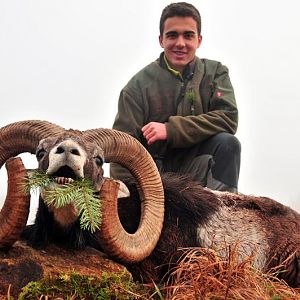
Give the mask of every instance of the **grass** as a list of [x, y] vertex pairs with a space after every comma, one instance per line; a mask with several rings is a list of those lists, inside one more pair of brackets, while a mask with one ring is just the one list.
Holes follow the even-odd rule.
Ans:
[[225, 260], [218, 257], [213, 250], [197, 248], [183, 249], [183, 258], [176, 269], [174, 269], [164, 290], [167, 299], [178, 300], [178, 299], [229, 300], [248, 300], [252, 299], [267, 300], [293, 300], [300, 299], [300, 291], [289, 287], [284, 281], [280, 280], [276, 277], [277, 270], [272, 270], [265, 274], [260, 272], [253, 268], [251, 263], [254, 257], [250, 257], [242, 262], [238, 262], [236, 249], [231, 249], [229, 258]]
[[147, 289], [143, 286], [141, 284], [135, 283], [125, 275], [120, 275], [105, 273], [103, 273], [101, 280], [92, 276], [85, 276], [75, 273], [71, 273], [69, 274], [63, 274], [56, 278], [50, 278], [37, 282], [31, 282], [23, 288], [21, 293], [18, 298], [20, 300], [26, 300], [41, 299], [48, 300], [55, 299], [74, 300], [81, 299], [87, 300], [94, 299], [100, 300], [119, 299], [125, 300], [136, 299], [159, 299], [159, 296], [155, 297], [156, 292], [152, 289]]

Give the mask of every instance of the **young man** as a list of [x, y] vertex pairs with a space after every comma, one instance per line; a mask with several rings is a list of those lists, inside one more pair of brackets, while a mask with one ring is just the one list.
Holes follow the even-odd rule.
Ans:
[[[164, 51], [157, 60], [148, 65], [133, 77], [121, 92], [118, 107], [118, 111], [113, 128], [128, 133], [138, 139], [148, 150], [156, 162], [160, 172], [175, 172], [181, 174], [188, 174], [203, 185], [212, 189], [236, 192], [238, 182], [240, 163], [240, 143], [234, 135], [237, 129], [238, 113], [233, 90], [228, 74], [228, 69], [219, 62], [196, 57], [196, 51], [201, 44], [201, 18], [197, 9], [193, 5], [183, 2], [170, 4], [163, 10], [160, 21], [160, 31], [159, 42]], [[127, 170], [116, 164], [111, 164], [111, 176], [123, 180], [130, 176]]]

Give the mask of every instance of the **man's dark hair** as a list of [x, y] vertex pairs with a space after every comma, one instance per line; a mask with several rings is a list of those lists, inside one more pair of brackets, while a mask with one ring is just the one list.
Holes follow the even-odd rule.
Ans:
[[164, 25], [166, 19], [176, 16], [183, 17], [191, 17], [196, 21], [198, 34], [199, 36], [201, 33], [201, 17], [199, 11], [191, 4], [184, 2], [178, 2], [176, 3], [171, 3], [170, 5], [166, 6], [162, 12], [160, 20], [160, 34], [162, 37], [163, 33]]

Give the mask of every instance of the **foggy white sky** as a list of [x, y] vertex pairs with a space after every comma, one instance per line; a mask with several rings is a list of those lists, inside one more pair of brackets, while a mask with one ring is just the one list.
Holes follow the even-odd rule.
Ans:
[[[51, 0], [47, 1], [9, 0], [0, 0], [0, 127], [16, 121], [35, 119], [47, 120], [67, 128], [73, 128], [82, 130], [101, 127], [111, 127], [116, 113], [118, 96], [121, 89], [134, 74], [147, 64], [156, 59], [161, 51], [158, 41], [158, 26], [161, 10], [171, 2], [158, 0], [98, 1]], [[299, 82], [300, 20], [298, 16], [299, 6], [295, 0], [278, 1], [266, 0], [241, 1], [237, 0], [201, 0], [189, 2], [197, 6], [202, 16], [203, 42], [197, 53], [198, 56], [217, 60], [228, 66], [240, 113], [239, 129], [237, 135], [242, 144], [242, 161], [239, 188], [241, 193], [269, 196], [300, 211], [300, 187], [298, 174], [300, 170], [299, 116], [300, 102]], [[0, 182], [1, 199], [4, 198], [6, 186], [5, 172], [2, 167]], [[35, 160], [28, 155], [25, 159], [27, 167], [36, 167]]]

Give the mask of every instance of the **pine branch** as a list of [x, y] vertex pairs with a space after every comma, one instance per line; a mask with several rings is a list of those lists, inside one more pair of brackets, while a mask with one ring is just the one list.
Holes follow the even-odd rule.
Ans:
[[80, 194], [80, 190], [77, 185], [76, 182], [72, 183], [72, 184], [68, 183], [64, 185], [60, 186], [56, 186], [54, 189], [47, 189], [46, 187], [45, 194], [45, 198], [44, 200], [47, 205], [51, 205], [55, 207], [56, 208], [61, 208], [67, 205], [72, 203], [77, 196], [78, 198], [78, 194]]
[[32, 190], [36, 191], [37, 190], [40, 188], [43, 188], [49, 185], [53, 180], [54, 179], [50, 176], [46, 174], [39, 171], [33, 171], [35, 172], [30, 172], [26, 180], [24, 187], [24, 191], [27, 193], [28, 193]]
[[87, 229], [93, 233], [94, 232], [99, 228], [101, 221], [101, 203], [97, 197], [96, 198], [95, 193], [84, 187], [81, 187], [81, 190], [80, 197], [76, 198], [74, 198], [75, 202], [75, 206], [76, 206], [80, 214], [80, 220], [81, 228], [83, 229]]
[[61, 185], [56, 184], [53, 177], [47, 175], [47, 174], [36, 171], [32, 173], [28, 178], [25, 187], [26, 192], [35, 189], [43, 188], [45, 192], [44, 202], [49, 206], [52, 206], [58, 209], [63, 207], [69, 204], [73, 204], [79, 212], [80, 224], [82, 229], [91, 231], [93, 233], [100, 227], [102, 218], [101, 213], [101, 200], [97, 195], [90, 180], [84, 179], [74, 180], [74, 182]]

